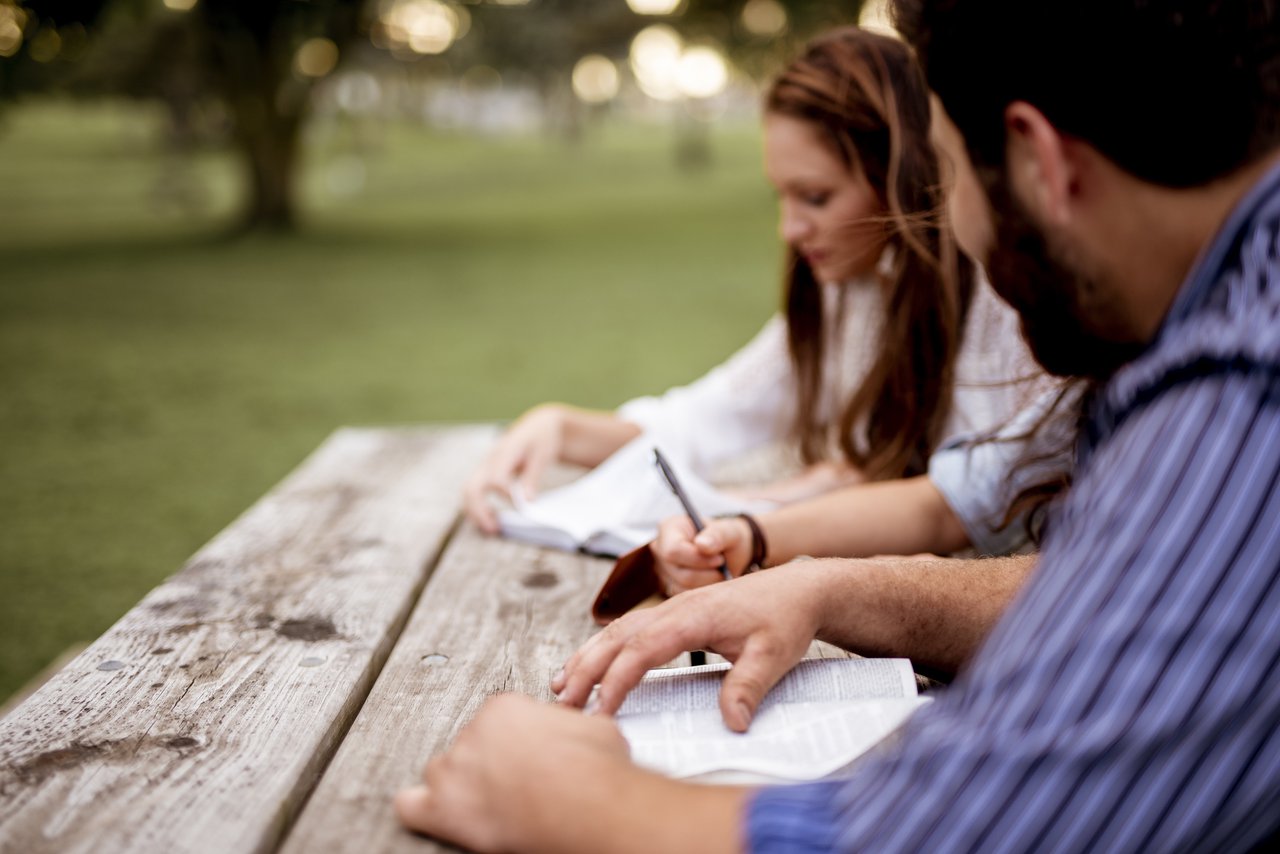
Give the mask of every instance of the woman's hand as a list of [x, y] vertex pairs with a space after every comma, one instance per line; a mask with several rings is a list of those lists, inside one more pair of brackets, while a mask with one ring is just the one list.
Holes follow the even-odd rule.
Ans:
[[517, 485], [526, 499], [532, 499], [536, 495], [541, 478], [547, 468], [562, 458], [566, 409], [553, 403], [533, 408], [517, 419], [503, 435], [483, 465], [470, 478], [464, 490], [464, 505], [467, 517], [485, 533], [496, 534], [499, 529], [497, 517], [489, 498], [493, 492], [511, 499], [511, 489]]
[[663, 592], [669, 596], [724, 580], [719, 567], [726, 565], [733, 576], [743, 575], [752, 554], [752, 533], [746, 521], [738, 517], [711, 520], [699, 534], [687, 515], [668, 518], [660, 525], [658, 535], [651, 547], [655, 560], [655, 567]]
[[526, 412], [502, 436], [484, 464], [469, 480], [464, 491], [464, 506], [468, 518], [487, 534], [499, 533], [498, 519], [489, 500], [493, 492], [511, 498], [513, 489], [518, 488], [526, 500], [536, 498], [542, 477], [548, 467], [559, 462], [591, 468], [597, 465], [641, 432], [638, 425], [621, 420], [612, 412], [581, 409], [563, 404], [542, 404]]

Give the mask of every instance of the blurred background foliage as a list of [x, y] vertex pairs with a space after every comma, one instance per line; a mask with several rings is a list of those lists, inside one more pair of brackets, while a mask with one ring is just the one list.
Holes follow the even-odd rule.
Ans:
[[857, 19], [862, 3], [801, 0], [0, 0], [0, 612], [0, 702], [68, 646], [93, 639], [341, 425], [501, 420], [549, 398], [603, 407], [694, 378], [746, 341], [777, 303], [779, 264], [772, 196], [760, 173], [757, 120], [760, 86], [811, 34]]

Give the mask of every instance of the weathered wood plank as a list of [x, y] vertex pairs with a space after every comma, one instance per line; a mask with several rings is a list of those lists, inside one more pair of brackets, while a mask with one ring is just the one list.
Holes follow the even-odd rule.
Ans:
[[394, 792], [417, 779], [424, 761], [449, 743], [490, 694], [511, 690], [551, 700], [549, 679], [573, 650], [596, 630], [589, 616], [589, 605], [610, 566], [609, 562], [483, 537], [465, 525], [450, 544], [366, 703], [281, 850], [287, 854], [310, 852], [416, 852], [449, 849], [399, 829], [390, 806]]
[[461, 484], [493, 441], [493, 429], [472, 427], [437, 431], [344, 430], [336, 434], [297, 471], [197, 554], [179, 573], [153, 592], [36, 694], [0, 722], [0, 851], [79, 851], [250, 852], [273, 850], [363, 702], [457, 517]]

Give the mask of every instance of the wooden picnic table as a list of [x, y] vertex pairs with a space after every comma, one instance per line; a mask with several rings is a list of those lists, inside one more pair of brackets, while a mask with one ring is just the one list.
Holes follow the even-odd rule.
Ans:
[[490, 694], [509, 691], [550, 699], [550, 676], [595, 629], [589, 605], [610, 566], [607, 561], [483, 536], [460, 519], [462, 485], [498, 436], [492, 425], [429, 429], [342, 429], [299, 467], [0, 723], [0, 852], [286, 852], [416, 852], [448, 848], [400, 829], [390, 806], [394, 791], [416, 780], [426, 759], [446, 746]]
[[440, 850], [444, 847], [399, 829], [389, 803], [395, 790], [416, 779], [427, 756], [443, 748], [489, 694], [512, 690], [550, 699], [548, 678], [594, 629], [587, 610], [608, 563], [482, 536], [459, 522], [461, 486], [497, 436], [492, 426], [412, 430], [344, 429], [21, 705], [0, 721], [0, 852], [379, 852]]

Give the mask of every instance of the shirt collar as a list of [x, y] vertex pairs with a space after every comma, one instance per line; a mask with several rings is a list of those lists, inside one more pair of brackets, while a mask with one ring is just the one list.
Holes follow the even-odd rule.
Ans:
[[1203, 249], [1179, 291], [1156, 336], [1157, 341], [1166, 330], [1196, 313], [1207, 301], [1222, 277], [1222, 267], [1238, 254], [1239, 243], [1251, 230], [1258, 219], [1275, 215], [1280, 207], [1280, 163], [1270, 169], [1234, 207], [1213, 238]]

